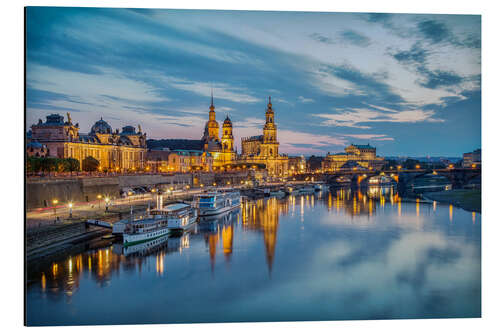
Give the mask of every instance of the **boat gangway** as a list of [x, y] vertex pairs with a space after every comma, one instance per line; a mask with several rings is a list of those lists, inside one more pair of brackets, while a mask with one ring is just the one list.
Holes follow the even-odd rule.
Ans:
[[113, 224], [109, 222], [102, 221], [93, 219], [88, 219], [86, 222], [87, 224], [97, 226], [111, 229], [113, 228]]

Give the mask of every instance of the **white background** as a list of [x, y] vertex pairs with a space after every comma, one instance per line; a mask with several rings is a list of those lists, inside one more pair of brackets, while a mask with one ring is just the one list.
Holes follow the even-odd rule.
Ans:
[[[470, 1], [464, 2], [443, 0], [393, 1], [384, 0], [372, 1], [351, 0], [338, 2], [313, 0], [303, 1], [263, 1], [259, 0], [235, 2], [214, 0], [206, 1], [152, 1], [148, 0], [90, 1], [19, 1], [3, 2], [0, 10], [1, 16], [1, 76], [0, 133], [1, 137], [0, 166], [1, 183], [0, 254], [1, 258], [0, 271], [0, 325], [5, 333], [15, 330], [67, 331], [86, 332], [90, 329], [94, 331], [119, 332], [133, 332], [139, 330], [160, 331], [248, 332], [274, 330], [324, 332], [335, 330], [345, 332], [475, 332], [500, 331], [499, 255], [500, 215], [495, 206], [498, 197], [500, 170], [499, 150], [500, 145], [498, 124], [500, 85], [498, 81], [500, 56], [499, 52], [500, 18], [498, 7], [494, 1]], [[406, 320], [266, 323], [229, 324], [165, 325], [25, 328], [23, 326], [23, 262], [23, 175], [24, 77], [24, 19], [23, 6], [71, 6], [209, 9], [272, 10], [351, 12], [425, 13], [444, 14], [482, 14], [482, 147], [483, 151], [482, 266], [482, 319], [429, 320]]]

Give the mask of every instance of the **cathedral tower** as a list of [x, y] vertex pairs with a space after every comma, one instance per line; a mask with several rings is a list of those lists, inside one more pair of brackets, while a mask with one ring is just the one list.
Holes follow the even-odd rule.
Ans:
[[209, 110], [209, 119], [207, 123], [206, 124], [205, 135], [208, 135], [208, 139], [219, 140], [219, 126], [216, 120], [215, 108], [213, 102], [213, 94], [212, 92], [211, 100], [211, 104]]
[[224, 163], [228, 163], [232, 162], [235, 158], [234, 145], [234, 139], [232, 129], [232, 123], [227, 114], [227, 116], [223, 123], [222, 132], [221, 142], [222, 148], [222, 154], [224, 157]]
[[222, 147], [222, 151], [225, 152], [232, 152], [233, 150], [234, 143], [234, 139], [232, 131], [232, 123], [228, 116], [227, 115], [225, 120], [223, 124], [221, 141]]
[[267, 106], [266, 117], [266, 122], [263, 129], [263, 140], [262, 149], [261, 153], [266, 157], [274, 157], [278, 156], [278, 150], [279, 144], [277, 141], [277, 129], [276, 125], [274, 121], [274, 111], [272, 108], [271, 98], [269, 95], [269, 102]]

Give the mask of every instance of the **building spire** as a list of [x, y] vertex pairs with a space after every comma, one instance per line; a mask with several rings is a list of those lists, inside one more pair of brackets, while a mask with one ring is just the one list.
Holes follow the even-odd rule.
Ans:
[[214, 112], [215, 109], [213, 101], [213, 88], [211, 88], [211, 103], [210, 108], [209, 108], [211, 112]]

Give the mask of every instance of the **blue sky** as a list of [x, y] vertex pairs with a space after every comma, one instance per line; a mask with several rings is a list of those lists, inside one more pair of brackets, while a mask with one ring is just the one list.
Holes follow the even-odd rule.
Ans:
[[348, 143], [373, 144], [380, 155], [457, 156], [481, 146], [481, 17], [471, 15], [440, 15], [279, 12], [28, 7], [26, 16], [27, 32], [27, 104], [26, 119], [28, 127], [50, 113], [71, 113], [74, 121], [79, 123], [82, 132], [86, 132], [101, 116], [114, 128], [139, 124], [150, 138], [200, 138], [208, 115], [210, 92], [213, 86], [217, 119], [221, 124], [227, 113], [232, 119], [238, 148], [241, 137], [261, 134], [268, 94], [273, 98], [281, 152], [292, 154], [317, 155], [341, 151]]

